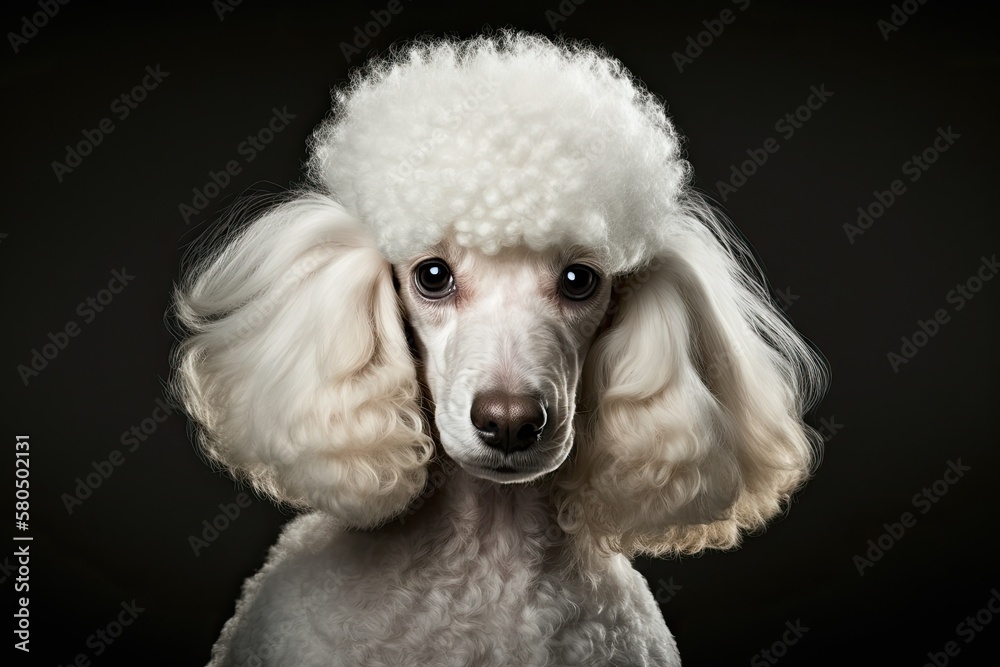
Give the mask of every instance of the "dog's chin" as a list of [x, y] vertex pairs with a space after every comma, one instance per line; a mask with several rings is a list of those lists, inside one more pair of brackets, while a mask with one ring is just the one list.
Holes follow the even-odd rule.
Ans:
[[530, 482], [548, 473], [547, 469], [526, 468], [506, 465], [494, 466], [480, 465], [468, 462], [458, 461], [459, 465], [470, 474], [476, 477], [502, 484], [513, 484]]
[[482, 447], [464, 445], [448, 436], [446, 432], [441, 432], [441, 443], [448, 456], [472, 476], [502, 484], [513, 484], [531, 482], [557, 469], [564, 461], [568, 453], [568, 447], [559, 449], [558, 453], [553, 451], [532, 453], [527, 451], [508, 456], [500, 454], [481, 453]]

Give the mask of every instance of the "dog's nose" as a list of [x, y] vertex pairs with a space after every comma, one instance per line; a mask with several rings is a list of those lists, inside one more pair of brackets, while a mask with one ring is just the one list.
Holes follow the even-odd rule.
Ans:
[[471, 419], [482, 441], [488, 446], [506, 453], [524, 450], [529, 447], [539, 439], [546, 422], [546, 412], [540, 401], [533, 397], [525, 395], [514, 395], [500, 391], [490, 391], [477, 395], [472, 403]]

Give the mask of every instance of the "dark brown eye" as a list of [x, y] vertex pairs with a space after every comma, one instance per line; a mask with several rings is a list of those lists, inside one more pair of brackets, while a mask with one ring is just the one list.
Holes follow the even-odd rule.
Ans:
[[424, 297], [430, 299], [439, 299], [447, 296], [454, 291], [454, 279], [448, 266], [443, 260], [435, 258], [424, 261], [417, 266], [414, 275], [414, 283], [417, 290]]
[[569, 265], [562, 273], [559, 282], [560, 293], [569, 300], [580, 301], [585, 300], [593, 295], [599, 283], [599, 277], [593, 269], [580, 264]]

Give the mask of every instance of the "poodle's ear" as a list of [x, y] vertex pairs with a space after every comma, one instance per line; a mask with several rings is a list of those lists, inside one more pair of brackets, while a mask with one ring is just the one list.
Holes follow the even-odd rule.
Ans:
[[328, 511], [349, 525], [361, 527], [376, 525], [404, 509], [426, 482], [426, 464], [434, 451], [418, 405], [418, 382], [405, 336], [390, 266], [377, 250], [368, 231], [334, 201], [322, 195], [304, 195], [270, 210], [230, 243], [197, 265], [176, 296], [176, 313], [191, 335], [180, 345], [176, 358], [175, 389], [199, 428], [202, 447], [212, 457], [280, 501]]
[[648, 267], [627, 277], [618, 288], [610, 327], [596, 340], [585, 363], [576, 450], [556, 488], [562, 526], [605, 552], [640, 553], [692, 553], [708, 547], [725, 548], [738, 544], [742, 529], [757, 529], [781, 509], [782, 504], [809, 473], [816, 456], [814, 432], [802, 423], [802, 415], [825, 383], [825, 367], [773, 307], [761, 282], [743, 268], [741, 247], [703, 205], [670, 224], [676, 231]]

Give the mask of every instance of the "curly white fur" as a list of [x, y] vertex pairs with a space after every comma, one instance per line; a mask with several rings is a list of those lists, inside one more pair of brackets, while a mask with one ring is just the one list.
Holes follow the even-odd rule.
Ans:
[[[773, 306], [743, 246], [688, 187], [689, 168], [662, 107], [618, 62], [590, 48], [506, 33], [464, 42], [424, 42], [369, 66], [337, 99], [333, 115], [313, 136], [310, 191], [295, 194], [197, 263], [178, 293], [176, 312], [191, 334], [178, 349], [175, 387], [194, 419], [207, 454], [276, 499], [320, 511], [291, 523], [263, 570], [251, 580], [214, 650], [212, 665], [677, 665], [680, 659], [647, 585], [626, 560], [635, 553], [685, 553], [737, 545], [741, 531], [760, 529], [807, 476], [818, 452], [801, 417], [826, 382], [821, 364]], [[468, 418], [474, 394], [495, 387], [540, 397], [551, 423], [535, 446], [502, 455], [479, 442]], [[448, 262], [459, 288], [451, 301], [427, 302], [413, 289], [414, 270], [428, 256]], [[600, 287], [587, 305], [563, 303], [554, 289], [561, 270], [580, 261], [598, 272]]]
[[322, 195], [304, 195], [275, 208], [219, 253], [193, 272], [197, 277], [178, 301], [178, 314], [194, 334], [182, 345], [179, 386], [191, 415], [201, 426], [207, 453], [243, 473], [264, 492], [296, 505], [325, 510], [356, 526], [374, 525], [392, 516], [423, 487], [433, 447], [416, 404], [417, 384], [392, 286], [391, 271], [356, 221]]
[[520, 242], [537, 251], [554, 244], [577, 243], [600, 252], [608, 269], [618, 274], [643, 262], [662, 244], [663, 216], [677, 208], [689, 167], [680, 157], [679, 141], [661, 105], [635, 82], [621, 64], [593, 50], [571, 45], [556, 49], [542, 37], [519, 36], [507, 39], [428, 44], [411, 48], [396, 61], [377, 61], [355, 78], [353, 87], [338, 94], [334, 114], [314, 135], [311, 176], [330, 187], [344, 205], [374, 229], [378, 245], [389, 261], [400, 262], [447, 237], [490, 254]]

